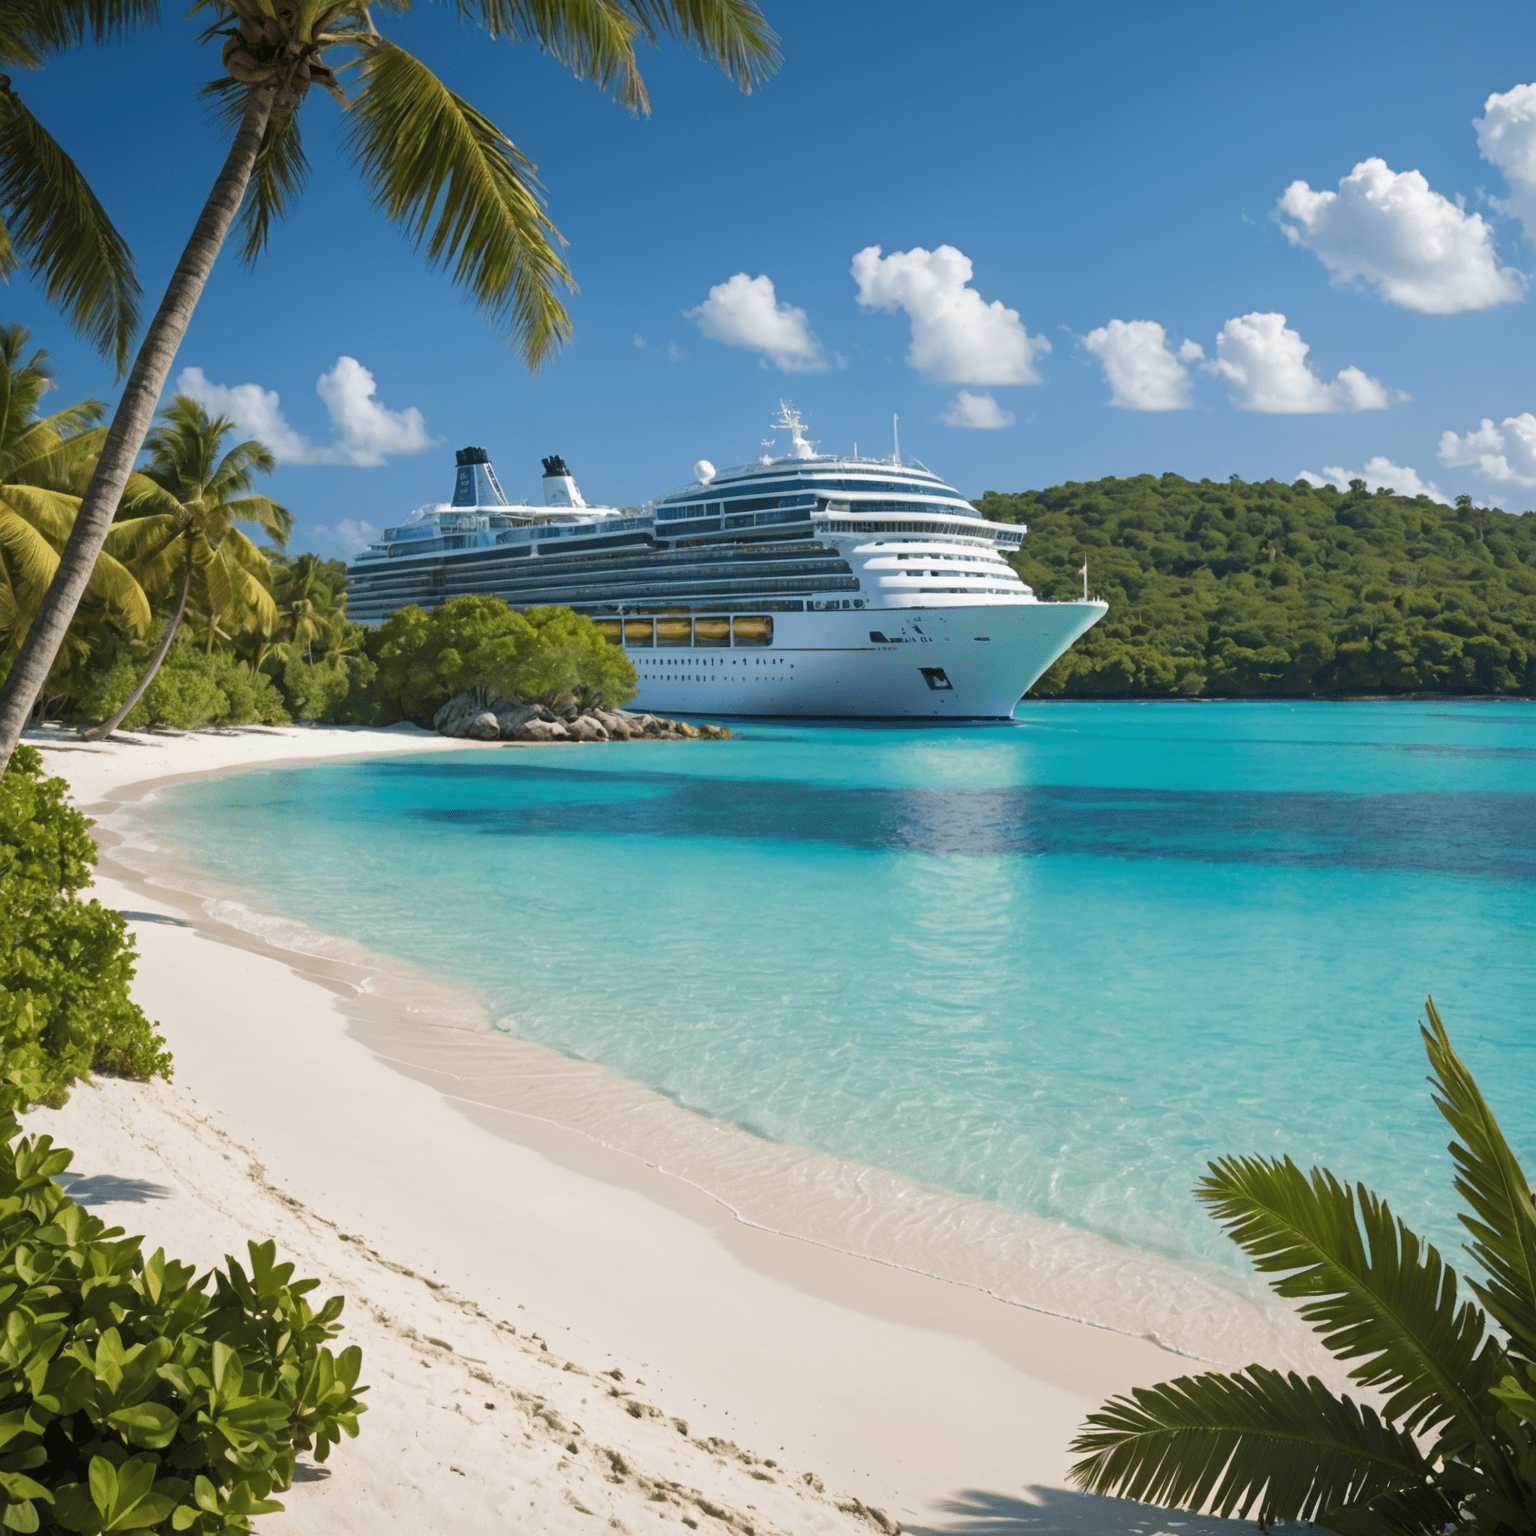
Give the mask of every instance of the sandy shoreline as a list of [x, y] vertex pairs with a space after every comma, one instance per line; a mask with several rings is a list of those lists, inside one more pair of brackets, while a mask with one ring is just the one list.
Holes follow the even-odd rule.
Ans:
[[[165, 1031], [178, 1066], [173, 1085], [98, 1084], [33, 1121], [77, 1149], [81, 1196], [111, 1219], [204, 1263], [247, 1236], [269, 1236], [353, 1300], [348, 1312], [375, 1388], [362, 1439], [341, 1448], [330, 1476], [298, 1485], [266, 1530], [436, 1529], [489, 1520], [531, 1530], [689, 1518], [698, 1528], [878, 1529], [854, 1499], [915, 1530], [1144, 1530], [1148, 1512], [1062, 1491], [1067, 1443], [1084, 1413], [1109, 1392], [1179, 1374], [1193, 1365], [1145, 1341], [1004, 1303], [991, 1293], [1069, 1313], [1084, 1256], [1057, 1230], [986, 1233], [987, 1208], [913, 1186], [852, 1189], [834, 1161], [716, 1126], [592, 1066], [489, 1033], [450, 996], [396, 996], [409, 981], [343, 951], [301, 954], [210, 916], [208, 893], [178, 869], [148, 885], [105, 828], [98, 895], [133, 914], [142, 957], [136, 996]], [[265, 763], [410, 750], [496, 750], [399, 729], [387, 732], [288, 729], [140, 737], [87, 748], [45, 736], [47, 768], [69, 779], [81, 808], [98, 815], [159, 781]], [[1313, 1364], [1288, 1316], [1199, 1315], [1198, 1298], [1167, 1293], [1177, 1271], [1127, 1254], [1115, 1328], [1156, 1334], [1197, 1357]], [[959, 1285], [931, 1277], [932, 1259], [889, 1222], [848, 1230], [861, 1193], [871, 1214], [931, 1202], [916, 1230], [950, 1230], [949, 1252], [981, 1255]], [[565, 1428], [555, 1431], [530, 1403], [540, 1396]]]

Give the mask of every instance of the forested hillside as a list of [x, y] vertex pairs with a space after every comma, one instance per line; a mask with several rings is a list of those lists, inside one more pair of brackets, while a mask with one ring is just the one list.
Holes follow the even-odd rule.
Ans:
[[1030, 532], [1013, 564], [1042, 597], [1065, 598], [1081, 592], [1079, 569], [1087, 556], [1090, 590], [1110, 602], [1109, 615], [1043, 676], [1033, 696], [1320, 695], [1418, 692], [1536, 695], [1536, 514], [1474, 508], [1465, 496], [1453, 507], [1353, 486], [1347, 493], [1297, 484], [1191, 481], [1168, 474], [1068, 484], [1022, 495], [988, 492], [975, 504], [987, 518], [1027, 523]]

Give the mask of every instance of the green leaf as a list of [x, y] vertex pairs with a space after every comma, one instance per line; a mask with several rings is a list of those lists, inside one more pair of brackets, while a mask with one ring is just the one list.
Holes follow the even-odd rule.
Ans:
[[1435, 1250], [1394, 1218], [1383, 1200], [1361, 1186], [1353, 1193], [1326, 1170], [1313, 1169], [1309, 1178], [1293, 1162], [1249, 1157], [1219, 1159], [1195, 1191], [1263, 1272], [1282, 1276], [1269, 1282], [1279, 1295], [1301, 1299], [1300, 1312], [1339, 1359], [1362, 1361], [1350, 1371], [1354, 1379], [1389, 1393], [1383, 1415], [1413, 1433], [1444, 1427], [1453, 1449], [1479, 1443], [1490, 1460], [1504, 1460], [1489, 1438], [1484, 1405], [1488, 1391], [1509, 1371], [1503, 1352], [1492, 1337], [1485, 1337], [1483, 1316], [1472, 1302], [1458, 1303], [1456, 1276]]
[[1133, 1391], [1129, 1397], [1114, 1398], [1092, 1415], [1071, 1448], [1086, 1458], [1071, 1467], [1070, 1479], [1087, 1490], [1155, 1503], [1255, 1518], [1265, 1525], [1277, 1520], [1325, 1521], [1334, 1510], [1424, 1483], [1431, 1469], [1410, 1433], [1383, 1423], [1374, 1410], [1333, 1394], [1316, 1378], [1303, 1379], [1254, 1365], [1232, 1375], [1205, 1374]]
[[346, 145], [374, 190], [374, 203], [418, 248], [425, 241], [428, 260], [446, 268], [498, 331], [520, 350], [529, 369], [536, 369], [570, 336], [571, 326], [556, 289], [575, 291], [570, 274], [555, 247], [560, 238], [545, 214], [532, 165], [491, 121], [446, 87], [422, 63], [395, 45], [384, 45], [365, 55], [362, 78], [350, 115]]
[[106, 1421], [121, 1433], [131, 1444], [149, 1449], [161, 1449], [170, 1444], [180, 1423], [177, 1414], [163, 1405], [146, 1402], [111, 1413]]
[[[138, 327], [140, 291], [129, 250], [76, 165], [31, 114], [7, 81], [0, 89], [0, 212], [11, 247], [37, 276], [49, 303], [62, 309], [73, 327], [121, 370], [127, 365], [131, 340]], [[13, 254], [0, 265], [14, 265], [17, 257]]]
[[1457, 1168], [1455, 1187], [1474, 1212], [1459, 1218], [1474, 1238], [1468, 1249], [1490, 1278], [1486, 1285], [1468, 1281], [1487, 1309], [1510, 1336], [1518, 1354], [1536, 1361], [1536, 1207], [1528, 1181], [1469, 1071], [1455, 1053], [1431, 998], [1425, 1001], [1430, 1027], [1420, 1029], [1432, 1069], [1435, 1103], [1456, 1136], [1449, 1149]]

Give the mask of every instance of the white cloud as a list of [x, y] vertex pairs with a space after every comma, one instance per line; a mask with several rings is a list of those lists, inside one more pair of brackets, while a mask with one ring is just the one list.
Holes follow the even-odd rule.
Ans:
[[1391, 391], [1356, 367], [1344, 368], [1333, 381], [1322, 381], [1306, 361], [1310, 349], [1297, 332], [1286, 327], [1284, 314], [1255, 312], [1228, 320], [1216, 339], [1217, 358], [1202, 364], [1202, 370], [1222, 377], [1233, 386], [1232, 401], [1241, 410], [1278, 414], [1334, 413], [1384, 409], [1395, 399], [1409, 398], [1398, 391]]
[[1425, 495], [1438, 502], [1449, 505], [1450, 500], [1434, 482], [1424, 480], [1413, 468], [1396, 464], [1384, 456], [1377, 455], [1368, 461], [1362, 471], [1348, 470], [1339, 466], [1326, 466], [1321, 474], [1304, 470], [1298, 477], [1317, 487], [1330, 484], [1346, 492], [1352, 480], [1362, 480], [1372, 489], [1390, 488], [1400, 495], [1411, 497]]
[[1394, 173], [1382, 159], [1373, 157], [1357, 164], [1335, 191], [1314, 191], [1304, 180], [1291, 183], [1276, 208], [1289, 241], [1317, 253], [1337, 285], [1360, 279], [1375, 285], [1385, 299], [1402, 307], [1427, 313], [1450, 314], [1520, 301], [1526, 280], [1515, 268], [1498, 266], [1491, 226], [1478, 214], [1470, 214], [1432, 189], [1420, 171]]
[[340, 439], [327, 451], [337, 456], [331, 461], [366, 466], [383, 465], [386, 455], [415, 453], [431, 445], [421, 412], [413, 406], [401, 411], [390, 411], [377, 400], [374, 376], [354, 358], [341, 356], [332, 370], [318, 378], [316, 388], [326, 406]]
[[970, 284], [973, 274], [972, 262], [956, 248], [944, 244], [932, 252], [919, 248], [882, 257], [880, 246], [870, 246], [854, 255], [851, 272], [859, 287], [858, 303], [867, 309], [903, 309], [911, 320], [912, 340], [906, 361], [932, 382], [991, 386], [1040, 383], [1034, 355], [1051, 351], [1046, 338], [1029, 336], [1017, 312], [996, 301], [988, 304]]
[[1139, 411], [1163, 411], [1185, 409], [1190, 406], [1192, 384], [1186, 363], [1204, 357], [1203, 348], [1188, 340], [1175, 353], [1169, 346], [1164, 328], [1156, 322], [1141, 320], [1127, 322], [1114, 318], [1082, 338], [1084, 347], [1100, 359], [1112, 393], [1109, 405]]
[[742, 271], [724, 283], [712, 287], [704, 303], [684, 313], [706, 337], [734, 347], [758, 351], [783, 371], [823, 371], [826, 367], [818, 338], [810, 331], [806, 310], [777, 302], [774, 284], [765, 274], [751, 279]]
[[668, 355], [669, 361], [675, 364], [679, 363], [685, 359], [686, 355], [677, 345], [675, 342], [669, 342], [668, 349]]
[[1005, 428], [1012, 425], [1015, 419], [1014, 414], [1003, 410], [989, 392], [975, 393], [962, 388], [938, 418], [942, 424], [953, 427], [993, 430]]
[[1491, 94], [1485, 102], [1483, 118], [1473, 119], [1482, 156], [1502, 171], [1510, 190], [1509, 199], [1495, 201], [1496, 208], [1521, 219], [1528, 240], [1536, 241], [1536, 84], [1515, 85], [1509, 92]]
[[191, 396], [212, 413], [230, 416], [242, 433], [266, 443], [279, 463], [372, 466], [384, 464], [387, 456], [419, 452], [432, 445], [421, 412], [415, 407], [391, 412], [376, 399], [376, 383], [371, 372], [351, 356], [341, 356], [333, 369], [318, 378], [315, 388], [326, 405], [336, 436], [330, 445], [315, 445], [291, 427], [282, 411], [279, 394], [252, 383], [228, 386], [211, 382], [200, 367], [185, 367], [177, 379], [177, 392]]
[[1438, 453], [1439, 461], [1448, 467], [1474, 467], [1476, 472], [1493, 482], [1512, 484], [1527, 488], [1536, 486], [1536, 415], [1527, 412], [1517, 416], [1506, 418], [1497, 426], [1488, 418], [1483, 419], [1478, 430], [1461, 435], [1448, 431], [1442, 433]]
[[289, 425], [281, 409], [279, 395], [254, 383], [226, 386], [209, 381], [201, 368], [191, 366], [183, 369], [177, 380], [177, 392], [192, 397], [211, 414], [227, 416], [233, 420], [241, 433], [264, 443], [280, 463], [308, 463], [312, 446]]
[[649, 346], [642, 336], [637, 331], [633, 338], [633, 344], [637, 349], [646, 350]]

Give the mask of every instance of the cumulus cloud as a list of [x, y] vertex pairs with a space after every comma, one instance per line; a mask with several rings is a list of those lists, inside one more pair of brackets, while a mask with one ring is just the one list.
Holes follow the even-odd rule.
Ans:
[[1439, 461], [1448, 467], [1473, 467], [1478, 474], [1496, 483], [1516, 485], [1525, 488], [1536, 486], [1536, 415], [1528, 412], [1504, 419], [1499, 425], [1485, 417], [1477, 430], [1460, 435], [1448, 430], [1442, 434], [1438, 452]]
[[1393, 399], [1407, 399], [1401, 392], [1391, 391], [1356, 367], [1345, 367], [1332, 382], [1321, 379], [1306, 360], [1310, 349], [1297, 332], [1286, 327], [1284, 314], [1255, 312], [1228, 320], [1216, 340], [1217, 357], [1201, 365], [1202, 370], [1224, 378], [1232, 387], [1232, 402], [1241, 410], [1277, 414], [1343, 413], [1387, 408]]
[[1358, 280], [1372, 283], [1389, 302], [1420, 312], [1445, 314], [1484, 309], [1522, 299], [1526, 280], [1515, 268], [1498, 266], [1491, 226], [1478, 214], [1470, 214], [1432, 189], [1420, 171], [1396, 173], [1379, 157], [1361, 161], [1339, 184], [1339, 191], [1314, 191], [1306, 181], [1294, 181], [1283, 194], [1275, 211], [1290, 242], [1315, 252], [1337, 285]]
[[819, 340], [809, 328], [806, 310], [777, 302], [774, 284], [765, 274], [752, 279], [744, 271], [711, 288], [705, 302], [684, 313], [706, 337], [734, 347], [757, 351], [783, 371], [823, 371], [826, 367]]
[[1495, 200], [1495, 207], [1522, 220], [1527, 239], [1536, 241], [1536, 84], [1522, 84], [1504, 93], [1492, 93], [1485, 102], [1483, 118], [1474, 119], [1481, 155], [1503, 172], [1511, 194], [1504, 200]]
[[974, 393], [962, 388], [937, 419], [943, 424], [953, 427], [993, 430], [1002, 429], [1012, 425], [1015, 419], [1014, 414], [1003, 410], [989, 392]]
[[191, 396], [211, 413], [229, 416], [242, 434], [259, 439], [269, 447], [280, 464], [342, 464], [367, 467], [385, 464], [387, 456], [419, 452], [432, 445], [421, 412], [415, 407], [393, 412], [376, 399], [376, 382], [370, 371], [354, 358], [345, 355], [316, 381], [316, 390], [326, 406], [336, 436], [330, 444], [317, 446], [291, 426], [282, 411], [279, 394], [254, 383], [227, 386], [210, 381], [200, 367], [185, 367], [177, 379], [177, 392]]
[[987, 303], [971, 284], [973, 263], [955, 247], [944, 245], [930, 252], [919, 247], [882, 257], [880, 246], [870, 246], [854, 255], [851, 272], [858, 286], [858, 303], [866, 309], [904, 310], [910, 319], [912, 337], [907, 362], [932, 382], [989, 386], [1040, 383], [1034, 361], [1036, 354], [1051, 351], [1047, 339], [1029, 335], [1017, 312], [996, 301]]
[[1373, 489], [1389, 488], [1404, 496], [1425, 495], [1438, 502], [1449, 505], [1450, 501], [1434, 482], [1424, 480], [1413, 468], [1396, 464], [1384, 456], [1379, 455], [1370, 459], [1361, 471], [1349, 470], [1339, 466], [1326, 466], [1321, 474], [1303, 470], [1298, 477], [1317, 487], [1331, 484], [1341, 491], [1348, 491], [1351, 481], [1362, 480]]
[[1201, 346], [1186, 340], [1175, 352], [1169, 345], [1165, 329], [1156, 322], [1141, 320], [1127, 322], [1114, 319], [1083, 337], [1084, 348], [1099, 358], [1112, 391], [1110, 406], [1141, 411], [1163, 411], [1185, 409], [1190, 406], [1192, 383], [1186, 364], [1204, 356]]

